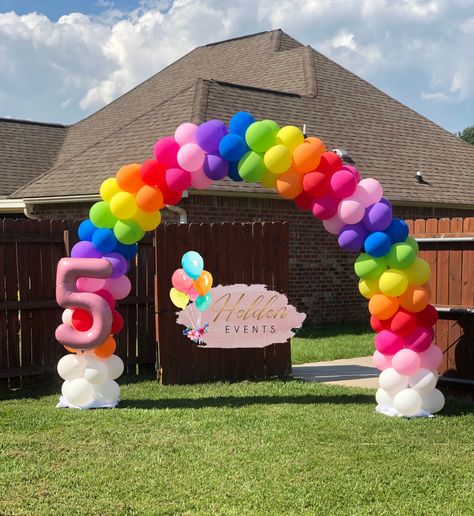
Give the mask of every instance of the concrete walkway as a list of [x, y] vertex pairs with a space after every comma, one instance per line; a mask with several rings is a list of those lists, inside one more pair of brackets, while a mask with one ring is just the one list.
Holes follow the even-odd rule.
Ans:
[[319, 382], [336, 385], [369, 388], [378, 388], [378, 378], [380, 371], [373, 366], [372, 361], [372, 356], [349, 359], [345, 359], [323, 362], [309, 363], [292, 366], [293, 377], [308, 381]]

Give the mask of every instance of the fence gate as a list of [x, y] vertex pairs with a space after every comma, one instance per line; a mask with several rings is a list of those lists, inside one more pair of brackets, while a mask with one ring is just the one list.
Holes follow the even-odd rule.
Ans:
[[156, 321], [160, 380], [164, 384], [179, 384], [218, 380], [230, 380], [260, 378], [289, 374], [291, 369], [290, 342], [270, 345], [264, 348], [252, 349], [207, 349], [197, 347], [182, 334], [183, 327], [176, 323], [176, 309], [169, 299], [172, 274], [180, 265], [182, 255], [189, 250], [195, 250], [203, 256], [206, 269], [213, 274], [215, 285], [262, 283], [273, 289], [284, 293], [288, 292], [288, 222], [255, 222], [254, 223], [168, 224], [159, 226], [156, 231], [157, 313]]

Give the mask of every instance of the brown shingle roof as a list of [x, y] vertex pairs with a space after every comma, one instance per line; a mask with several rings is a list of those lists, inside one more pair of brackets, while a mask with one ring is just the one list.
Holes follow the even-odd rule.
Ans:
[[[227, 120], [236, 110], [248, 110], [257, 118], [272, 118], [282, 124], [306, 125], [308, 134], [320, 136], [330, 148], [337, 147], [347, 149], [363, 173], [380, 179], [389, 198], [402, 202], [420, 202], [474, 206], [474, 194], [471, 183], [474, 148], [403, 105], [309, 47], [305, 47], [280, 31], [272, 31], [200, 47], [90, 117], [71, 127], [54, 167], [46, 174], [30, 185], [16, 192], [13, 196], [26, 198], [97, 193], [101, 181], [114, 173], [123, 163], [143, 160], [150, 156], [154, 139], [173, 133], [177, 125], [188, 120], [199, 122], [213, 118]], [[264, 189], [256, 185], [225, 180], [213, 186], [212, 190], [263, 193]], [[421, 170], [432, 186], [418, 184], [415, 179], [416, 170]], [[80, 181], [71, 181], [71, 177], [78, 177]]]

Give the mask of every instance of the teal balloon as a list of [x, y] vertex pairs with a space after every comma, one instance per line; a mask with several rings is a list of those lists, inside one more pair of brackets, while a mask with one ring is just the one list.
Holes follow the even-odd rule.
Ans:
[[208, 309], [212, 301], [212, 297], [210, 293], [207, 293], [203, 296], [198, 296], [195, 301], [196, 306], [199, 311], [203, 312]]
[[181, 263], [184, 271], [187, 275], [193, 279], [197, 279], [200, 275], [203, 270], [204, 264], [203, 259], [200, 254], [194, 251], [189, 251], [183, 255]]

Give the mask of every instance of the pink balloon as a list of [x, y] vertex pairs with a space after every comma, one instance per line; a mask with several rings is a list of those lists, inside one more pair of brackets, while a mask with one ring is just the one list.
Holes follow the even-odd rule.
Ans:
[[191, 286], [187, 293], [191, 301], [195, 301], [199, 295], [199, 294], [194, 287], [195, 286]]
[[406, 344], [407, 348], [417, 352], [422, 352], [428, 349], [430, 345], [434, 338], [434, 330], [431, 328], [427, 328], [417, 327], [411, 334], [406, 337]]
[[179, 150], [177, 156], [177, 160], [179, 165], [182, 169], [187, 171], [192, 172], [196, 171], [202, 168], [206, 155], [204, 151], [195, 143], [187, 143], [182, 146]]
[[394, 358], [390, 355], [385, 355], [376, 350], [373, 355], [373, 363], [376, 368], [382, 371], [385, 369], [392, 367], [392, 358]]
[[339, 203], [338, 210], [338, 215], [340, 220], [347, 224], [356, 224], [362, 220], [364, 216], [365, 212], [365, 207], [355, 196], [351, 196], [344, 199]]
[[388, 330], [381, 330], [375, 337], [375, 346], [377, 350], [381, 353], [385, 355], [393, 355], [404, 348], [405, 341], [402, 337]]
[[323, 220], [323, 225], [327, 232], [337, 235], [345, 224], [340, 220], [337, 214], [332, 217], [332, 218], [325, 220]]
[[205, 173], [202, 168], [200, 169], [195, 171], [191, 173], [191, 186], [197, 189], [207, 189], [213, 182], [213, 180], [208, 177]]
[[88, 278], [82, 277], [84, 278], [79, 278], [76, 282], [76, 286], [78, 291], [85, 292], [96, 292], [104, 287], [105, 283], [105, 279], [93, 278]]
[[412, 350], [408, 349], [402, 349], [395, 354], [392, 360], [392, 367], [399, 373], [403, 375], [410, 376], [414, 375], [420, 368], [421, 362], [418, 353]]
[[129, 294], [131, 290], [131, 284], [130, 280], [125, 274], [116, 278], [109, 278], [105, 281], [105, 285], [104, 289], [112, 295], [114, 299], [122, 299], [126, 298]]
[[184, 272], [182, 268], [176, 270], [173, 274], [171, 279], [173, 287], [179, 291], [185, 293], [187, 293], [192, 286], [193, 288], [193, 280]]
[[182, 146], [189, 143], [196, 143], [195, 135], [197, 127], [194, 123], [186, 122], [177, 127], [175, 134], [175, 139], [178, 144]]
[[443, 354], [440, 348], [437, 345], [433, 344], [425, 351], [419, 353], [420, 363], [420, 367], [423, 368], [428, 369], [433, 371], [438, 369], [442, 362], [443, 358]]
[[376, 179], [372, 178], [366, 178], [359, 182], [353, 195], [357, 199], [362, 203], [365, 208], [380, 201], [383, 195], [383, 190], [381, 185]]
[[107, 290], [105, 288], [96, 292], [96, 296], [97, 295], [103, 298], [107, 303], [111, 309], [111, 310], [115, 310], [116, 306], [116, 301], [112, 294]]
[[360, 174], [358, 170], [355, 166], [349, 165], [345, 165], [341, 168], [344, 170], [347, 170], [351, 172], [354, 176], [355, 177], [357, 182], [361, 181], [360, 180]]
[[343, 199], [352, 195], [356, 188], [357, 184], [357, 180], [355, 176], [351, 171], [342, 169], [333, 174], [330, 179], [330, 183], [332, 191], [337, 198]]
[[185, 190], [191, 186], [191, 175], [189, 172], [179, 168], [171, 168], [166, 171], [165, 180], [166, 184], [169, 189], [177, 192], [181, 192]]
[[157, 141], [154, 146], [154, 154], [157, 161], [168, 167], [173, 167], [177, 165], [177, 154], [180, 147], [173, 137], [166, 137]]
[[337, 199], [333, 196], [328, 194], [324, 196], [317, 198], [313, 201], [312, 208], [313, 216], [321, 220], [326, 220], [331, 218], [335, 216], [337, 212], [337, 208], [339, 203], [339, 199]]

